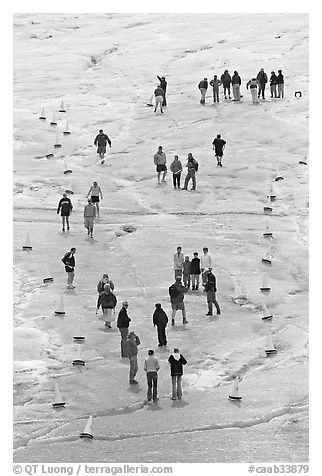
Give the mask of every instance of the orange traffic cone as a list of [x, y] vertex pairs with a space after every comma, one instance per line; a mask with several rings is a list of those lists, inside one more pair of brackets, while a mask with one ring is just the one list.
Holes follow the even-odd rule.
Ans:
[[42, 108], [41, 115], [39, 117], [40, 120], [46, 120], [45, 110], [46, 109]]
[[72, 173], [72, 170], [68, 167], [66, 159], [64, 159], [64, 173], [65, 175], [68, 174]]
[[66, 121], [66, 126], [64, 131], [63, 132], [64, 135], [70, 135], [69, 123], [67, 122]]
[[233, 387], [231, 392], [229, 395], [229, 399], [232, 400], [241, 400], [242, 398], [239, 391], [239, 378], [237, 375], [234, 380]]
[[43, 283], [46, 283], [53, 282], [53, 276], [52, 278], [49, 272], [47, 264], [45, 266], [46, 275], [45, 273], [45, 278], [43, 278]]
[[268, 278], [266, 273], [264, 273], [263, 276], [262, 282], [262, 286], [260, 287], [260, 291], [265, 292], [269, 292], [271, 288], [270, 287], [268, 284]]
[[23, 250], [26, 251], [31, 251], [32, 249], [31, 241], [29, 233], [27, 233], [25, 241], [25, 243], [22, 247]]
[[268, 310], [265, 304], [263, 302], [262, 307], [262, 311], [263, 315], [262, 316], [262, 320], [269, 320], [273, 318], [273, 316]]
[[267, 222], [266, 220], [265, 226], [265, 230], [263, 234], [264, 237], [272, 237], [273, 235], [273, 234], [270, 229], [269, 224], [268, 220]]
[[64, 106], [64, 102], [62, 100], [61, 105], [59, 111], [60, 112], [65, 113], [66, 111]]
[[57, 126], [56, 118], [55, 117], [55, 113], [53, 113], [52, 119], [50, 123], [51, 126]]
[[269, 332], [267, 338], [266, 346], [265, 351], [266, 355], [272, 355], [277, 354], [277, 350], [275, 349], [271, 332]]
[[83, 358], [82, 360], [82, 346], [79, 345], [77, 350], [77, 354], [76, 358], [72, 361], [72, 365], [77, 366], [85, 366], [85, 362]]
[[79, 436], [81, 438], [85, 438], [93, 440], [92, 439], [94, 438], [92, 428], [92, 416], [90, 416], [84, 430]]
[[61, 393], [59, 387], [57, 383], [55, 383], [55, 399], [54, 403], [52, 403], [53, 408], [64, 407], [66, 403], [62, 400]]
[[60, 135], [57, 131], [56, 138], [56, 142], [55, 140], [54, 148], [60, 148], [62, 147], [60, 139]]
[[63, 297], [62, 295], [57, 306], [57, 310], [56, 310], [53, 312], [57, 315], [65, 315], [64, 306]]

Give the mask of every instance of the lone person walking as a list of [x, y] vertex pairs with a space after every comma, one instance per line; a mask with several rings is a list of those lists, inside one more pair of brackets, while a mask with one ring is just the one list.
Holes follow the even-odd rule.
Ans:
[[144, 363], [144, 369], [146, 372], [148, 389], [147, 394], [147, 399], [149, 404], [153, 398], [153, 402], [157, 402], [158, 399], [157, 394], [157, 385], [158, 377], [157, 373], [160, 368], [159, 360], [154, 356], [154, 350], [150, 349], [152, 350], [148, 350], [148, 357]]
[[66, 193], [63, 193], [63, 198], [61, 198], [58, 204], [57, 213], [61, 212], [62, 222], [62, 230], [64, 233], [65, 229], [65, 222], [67, 226], [67, 230], [71, 229], [70, 228], [69, 223], [69, 217], [73, 207], [70, 199], [68, 198]]
[[222, 162], [223, 152], [225, 148], [226, 142], [226, 141], [222, 139], [220, 134], [217, 134], [217, 137], [213, 140], [212, 145], [213, 151], [214, 149], [214, 154], [217, 160], [217, 166], [222, 166]]
[[159, 347], [166, 346], [167, 344], [167, 340], [165, 330], [168, 323], [168, 318], [160, 303], [156, 303], [155, 306], [155, 310], [153, 314], [153, 322], [154, 326], [157, 326], [158, 340], [158, 345]]
[[207, 280], [207, 276], [208, 272], [212, 270], [213, 266], [213, 259], [207, 247], [203, 247], [203, 254], [200, 259], [200, 263], [202, 274], [202, 285], [205, 287]]
[[92, 202], [91, 199], [88, 199], [88, 203], [84, 208], [84, 225], [85, 227], [88, 231], [88, 235], [92, 238], [93, 238], [94, 218], [95, 220], [96, 214], [96, 208]]
[[140, 340], [138, 336], [137, 336], [132, 330], [128, 335], [126, 340], [124, 344], [125, 351], [128, 357], [130, 362], [129, 383], [132, 384], [138, 384], [138, 382], [134, 377], [136, 376], [138, 369], [137, 357], [138, 353], [138, 345], [140, 344]]
[[124, 301], [121, 309], [119, 312], [117, 322], [117, 326], [120, 332], [121, 336], [121, 356], [123, 357], [127, 357], [127, 354], [125, 348], [125, 342], [127, 338], [128, 334], [128, 330], [131, 320], [127, 314], [128, 302]]
[[105, 160], [106, 146], [107, 142], [108, 142], [110, 149], [112, 145], [110, 138], [105, 134], [104, 133], [102, 129], [99, 129], [99, 134], [95, 137], [94, 142], [95, 147], [97, 144], [97, 153], [100, 157], [101, 159], [101, 163], [104, 164]]
[[268, 79], [266, 73], [264, 72], [264, 68], [263, 69], [262, 67], [257, 75], [257, 79], [259, 83], [258, 98], [260, 98], [261, 93], [262, 95], [262, 99], [266, 100], [265, 99], [265, 90], [266, 84], [268, 81]]
[[172, 384], [172, 394], [171, 399], [174, 400], [182, 398], [182, 386], [183, 366], [187, 364], [187, 361], [180, 352], [178, 348], [174, 348], [173, 352], [168, 359], [169, 364], [170, 364]]
[[201, 95], [200, 104], [205, 104], [206, 93], [208, 88], [208, 82], [207, 78], [205, 78], [199, 82], [198, 87], [200, 91]]
[[205, 286], [205, 290], [207, 294], [208, 313], [206, 315], [210, 316], [213, 315], [213, 304], [214, 304], [216, 308], [217, 314], [221, 314], [220, 308], [218, 303], [216, 299], [216, 290], [217, 292], [216, 283], [216, 278], [214, 274], [210, 271], [207, 274], [207, 281]]
[[188, 158], [186, 166], [187, 168], [187, 176], [186, 174], [183, 190], [187, 190], [188, 184], [190, 180], [191, 178], [192, 180], [192, 186], [191, 190], [196, 190], [196, 175], [195, 175], [198, 170], [199, 165], [197, 161], [193, 158], [192, 153], [188, 153]]
[[75, 272], [75, 259], [74, 255], [76, 251], [76, 247], [72, 247], [69, 252], [67, 252], [61, 260], [64, 264], [65, 266], [65, 270], [67, 274], [67, 288], [70, 289], [74, 289], [75, 287], [73, 284]]
[[158, 183], [159, 184], [161, 183], [160, 179], [161, 175], [161, 172], [163, 172], [162, 182], [166, 182], [165, 177], [167, 173], [166, 160], [166, 155], [163, 151], [161, 146], [159, 146], [157, 151], [154, 156], [154, 163], [156, 166], [157, 175]]
[[94, 181], [92, 186], [91, 186], [87, 195], [86, 196], [87, 199], [91, 194], [91, 202], [96, 206], [98, 218], [99, 216], [99, 204], [100, 198], [103, 199], [103, 197], [102, 192], [100, 187], [96, 181]]
[[187, 291], [186, 287], [182, 285], [181, 277], [177, 277], [174, 284], [169, 287], [169, 292], [172, 309], [172, 325], [175, 325], [175, 317], [177, 309], [182, 311], [183, 324], [187, 324], [185, 307], [184, 302], [184, 295]]

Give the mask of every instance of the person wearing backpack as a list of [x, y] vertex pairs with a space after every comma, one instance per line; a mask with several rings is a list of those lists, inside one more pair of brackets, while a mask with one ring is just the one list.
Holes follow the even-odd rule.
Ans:
[[184, 285], [183, 287], [180, 276], [176, 278], [176, 281], [169, 288], [169, 293], [172, 310], [172, 325], [175, 325], [175, 317], [177, 309], [182, 311], [183, 324], [187, 324], [185, 308], [184, 303], [184, 294], [187, 293], [187, 289]]
[[196, 177], [195, 175], [198, 170], [199, 165], [197, 161], [193, 158], [192, 153], [188, 153], [188, 158], [186, 166], [187, 168], [187, 174], [185, 178], [185, 181], [183, 190], [187, 190], [188, 184], [190, 180], [191, 178], [192, 180], [192, 186], [191, 190], [196, 190]]
[[104, 285], [104, 289], [103, 291], [99, 296], [97, 304], [97, 312], [100, 306], [101, 306], [103, 314], [103, 318], [105, 319], [105, 326], [109, 328], [110, 330], [111, 326], [111, 321], [114, 320], [113, 314], [113, 310], [115, 309], [117, 303], [117, 299], [116, 297], [111, 290], [109, 283]]
[[76, 247], [72, 247], [69, 252], [67, 252], [61, 260], [64, 264], [65, 266], [65, 270], [67, 274], [67, 288], [70, 289], [74, 289], [75, 287], [73, 284], [74, 277], [75, 261], [74, 255], [76, 251]]
[[207, 274], [207, 281], [205, 286], [205, 290], [207, 294], [208, 313], [205, 315], [210, 316], [214, 315], [213, 314], [213, 304], [214, 304], [216, 308], [217, 314], [221, 314], [220, 308], [218, 303], [216, 299], [216, 290], [217, 292], [216, 283], [216, 278], [214, 274], [210, 271]]

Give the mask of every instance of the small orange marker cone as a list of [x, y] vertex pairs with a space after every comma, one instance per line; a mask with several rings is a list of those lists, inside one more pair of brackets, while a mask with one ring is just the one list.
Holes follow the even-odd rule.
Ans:
[[49, 266], [45, 265], [45, 272], [46, 270], [45, 278], [43, 278], [43, 283], [46, 283], [53, 282], [53, 276], [52, 278], [49, 272], [48, 267]]
[[266, 264], [271, 265], [272, 261], [272, 255], [270, 247], [265, 253], [264, 257], [262, 259], [262, 263]]
[[65, 190], [66, 193], [69, 194], [74, 194], [73, 188], [72, 181], [69, 181], [69, 185], [68, 186]]
[[84, 430], [79, 436], [81, 438], [91, 439], [91, 440], [95, 437], [93, 436], [92, 423], [92, 416], [90, 416], [88, 420]]
[[60, 300], [57, 306], [57, 309], [53, 312], [57, 315], [65, 315], [64, 306], [63, 296], [61, 296]]
[[64, 173], [65, 175], [68, 174], [72, 173], [72, 170], [68, 167], [66, 159], [64, 159]]
[[269, 193], [267, 197], [269, 198], [271, 202], [272, 202], [276, 200], [276, 194], [272, 183], [270, 186], [270, 188]]
[[47, 147], [47, 152], [45, 156], [47, 157], [45, 158], [50, 158], [54, 157], [54, 153], [53, 153], [51, 148], [48, 144]]
[[242, 398], [239, 391], [239, 378], [237, 375], [234, 380], [233, 387], [231, 392], [229, 395], [229, 399], [232, 400], [236, 400], [240, 401]]
[[59, 387], [57, 383], [55, 383], [55, 399], [54, 403], [52, 403], [53, 408], [64, 407], [66, 403], [62, 400], [61, 393]]
[[265, 304], [263, 302], [262, 307], [262, 320], [269, 320], [273, 318], [273, 316], [268, 310]]
[[22, 247], [23, 250], [26, 251], [31, 251], [32, 249], [31, 241], [29, 233], [27, 233], [25, 241], [25, 243]]

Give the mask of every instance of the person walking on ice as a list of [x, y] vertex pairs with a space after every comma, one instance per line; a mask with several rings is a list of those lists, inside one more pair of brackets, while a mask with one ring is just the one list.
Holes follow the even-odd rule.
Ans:
[[181, 277], [177, 277], [174, 284], [169, 287], [169, 292], [170, 300], [172, 308], [172, 325], [175, 325], [175, 317], [177, 309], [182, 311], [183, 324], [187, 324], [185, 307], [184, 302], [184, 295], [187, 291], [186, 287], [182, 285]]
[[172, 393], [171, 400], [176, 400], [176, 399], [180, 400], [182, 397], [182, 386], [183, 366], [187, 364], [187, 361], [180, 352], [178, 348], [174, 348], [173, 352], [168, 359], [170, 365], [170, 369], [172, 384]]
[[154, 403], [156, 403], [158, 399], [157, 395], [157, 391], [158, 371], [160, 369], [160, 365], [158, 359], [154, 355], [154, 350], [150, 349], [148, 352], [148, 358], [145, 359], [144, 364], [144, 369], [146, 373], [147, 379], [148, 390], [147, 391], [147, 400], [149, 404], [152, 398]]
[[164, 100], [164, 90], [160, 87], [162, 86], [158, 85], [154, 92], [155, 100], [155, 107], [154, 111], [156, 114], [157, 110], [159, 104], [160, 110], [160, 112], [163, 113], [162, 106], [162, 104]]
[[100, 295], [101, 292], [103, 292], [104, 286], [105, 284], [109, 284], [112, 291], [114, 290], [114, 283], [109, 279], [109, 275], [106, 273], [104, 273], [102, 279], [98, 282], [97, 287], [97, 291]]
[[182, 168], [182, 164], [178, 157], [178, 155], [174, 155], [174, 159], [170, 166], [170, 169], [173, 175], [173, 183], [174, 189], [180, 189], [180, 183]]
[[219, 102], [219, 86], [222, 85], [222, 81], [220, 81], [217, 77], [217, 75], [214, 75], [214, 77], [210, 82], [209, 84], [213, 87], [213, 102]]
[[62, 230], [64, 233], [65, 229], [65, 222], [67, 226], [67, 230], [71, 229], [70, 228], [69, 223], [69, 217], [73, 207], [70, 199], [68, 198], [66, 193], [63, 193], [63, 198], [61, 198], [58, 204], [57, 213], [61, 212], [62, 222]]
[[156, 166], [158, 184], [162, 183], [161, 182], [160, 180], [161, 174], [162, 171], [163, 173], [162, 182], [166, 182], [165, 177], [167, 173], [166, 160], [166, 155], [163, 151], [161, 146], [159, 146], [157, 151], [155, 155], [154, 156], [154, 163]]
[[221, 81], [223, 86], [224, 92], [224, 96], [226, 100], [227, 98], [227, 91], [228, 93], [229, 99], [231, 99], [230, 92], [231, 77], [227, 69], [226, 69], [222, 75], [221, 77]]
[[109, 284], [105, 284], [103, 291], [99, 296], [97, 304], [97, 312], [100, 306], [103, 313], [103, 317], [105, 321], [105, 326], [111, 329], [111, 323], [114, 319], [113, 310], [115, 315], [115, 308], [117, 303], [117, 299], [111, 289]]
[[161, 304], [156, 302], [155, 306], [155, 310], [153, 314], [153, 322], [154, 326], [157, 326], [158, 340], [158, 345], [159, 347], [166, 346], [167, 344], [167, 340], [165, 330], [168, 323], [168, 317], [164, 310], [163, 311]]
[[134, 377], [136, 376], [138, 369], [137, 357], [138, 353], [138, 345], [140, 344], [140, 340], [138, 336], [133, 332], [135, 331], [131, 331], [128, 335], [124, 345], [124, 349], [129, 359], [130, 363], [129, 383], [132, 385], [133, 384], [138, 384], [138, 382]]
[[219, 305], [216, 299], [216, 290], [217, 292], [216, 283], [216, 277], [210, 270], [207, 274], [207, 281], [205, 286], [205, 290], [207, 294], [208, 313], [205, 315], [210, 316], [214, 315], [213, 314], [213, 304], [215, 305], [217, 313], [217, 315], [221, 313]]
[[247, 90], [250, 89], [252, 100], [253, 104], [258, 104], [259, 102], [258, 98], [259, 98], [258, 90], [259, 86], [259, 81], [255, 78], [253, 78], [247, 82], [246, 87]]
[[220, 134], [217, 134], [217, 137], [213, 140], [212, 145], [212, 147], [214, 151], [215, 156], [217, 160], [217, 166], [222, 166], [222, 162], [223, 152], [225, 148], [226, 142], [226, 141], [222, 139]]
[[186, 174], [183, 190], [187, 190], [188, 184], [190, 180], [191, 178], [192, 180], [192, 186], [191, 190], [196, 190], [196, 175], [195, 175], [198, 170], [199, 165], [192, 155], [192, 153], [188, 153], [188, 158], [186, 166], [187, 168], [187, 176]]
[[76, 247], [72, 247], [69, 252], [67, 252], [61, 260], [64, 264], [65, 266], [65, 270], [67, 274], [67, 288], [70, 289], [74, 289], [75, 287], [73, 284], [75, 272], [75, 259], [74, 255], [76, 251]]
[[102, 129], [99, 129], [99, 134], [95, 137], [94, 142], [95, 147], [97, 144], [97, 153], [101, 159], [101, 163], [104, 164], [105, 160], [106, 146], [107, 142], [108, 142], [110, 149], [112, 145], [110, 138], [105, 134], [104, 134]]
[[201, 95], [200, 104], [205, 104], [205, 100], [208, 87], [208, 82], [207, 78], [205, 78], [199, 82], [198, 87], [200, 91]]
[[96, 216], [96, 209], [94, 205], [91, 200], [92, 199], [88, 199], [88, 203], [84, 208], [84, 225], [85, 227], [88, 231], [88, 236], [89, 234], [91, 239], [93, 236], [94, 220]]
[[103, 199], [103, 197], [102, 192], [100, 187], [96, 181], [94, 181], [92, 186], [91, 186], [87, 195], [86, 196], [87, 199], [91, 194], [91, 202], [95, 205], [97, 210], [97, 215], [99, 219], [99, 204], [100, 198]]
[[125, 344], [128, 334], [128, 330], [131, 320], [127, 313], [128, 306], [128, 302], [124, 301], [122, 304], [122, 308], [119, 312], [117, 322], [117, 326], [121, 335], [121, 357], [127, 357], [127, 354], [125, 350]]
[[191, 278], [192, 290], [198, 290], [199, 286], [199, 280], [201, 272], [200, 265], [200, 259], [198, 256], [198, 252], [194, 252], [193, 256], [194, 256], [191, 261]]
[[278, 91], [278, 98], [284, 98], [284, 77], [282, 73], [282, 70], [278, 70], [277, 81], [276, 79]]
[[262, 99], [265, 100], [265, 90], [266, 84], [268, 81], [267, 75], [266, 74], [263, 67], [262, 67], [257, 75], [257, 79], [259, 83], [258, 98], [260, 98], [261, 93], [262, 95]]
[[163, 99], [162, 106], [167, 106], [166, 97], [167, 82], [164, 76], [160, 77], [161, 76], [157, 76], [160, 82], [160, 85], [159, 85], [163, 91]]

